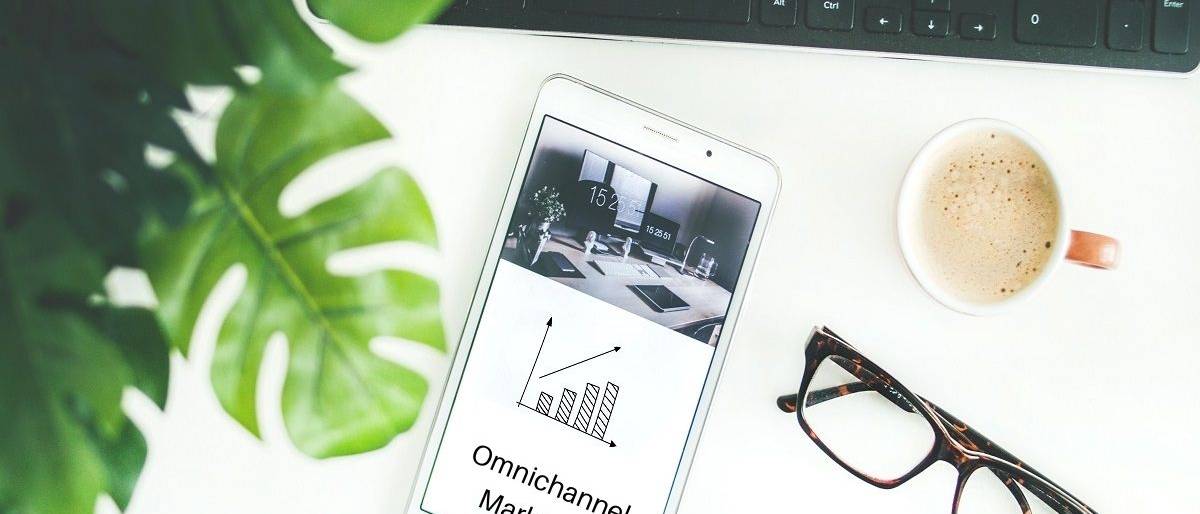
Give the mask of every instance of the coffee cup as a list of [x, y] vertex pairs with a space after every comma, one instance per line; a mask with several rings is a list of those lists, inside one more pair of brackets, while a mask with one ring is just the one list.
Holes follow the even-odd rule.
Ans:
[[1115, 269], [1119, 258], [1119, 241], [1108, 236], [1069, 229], [1066, 198], [1059, 176], [1063, 171], [1055, 165], [1047, 151], [1032, 136], [1010, 123], [991, 119], [975, 119], [958, 122], [933, 136], [914, 157], [903, 181], [898, 198], [897, 219], [899, 243], [909, 271], [932, 297], [951, 309], [971, 315], [995, 314], [1029, 298], [1042, 287], [1065, 261], [1100, 269]]

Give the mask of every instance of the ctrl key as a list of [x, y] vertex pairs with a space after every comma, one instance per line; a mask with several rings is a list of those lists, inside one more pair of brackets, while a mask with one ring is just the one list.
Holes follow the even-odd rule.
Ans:
[[1154, 50], [1161, 53], [1184, 54], [1189, 51], [1189, 37], [1190, 5], [1194, 0], [1153, 0], [1155, 4], [1155, 12], [1153, 42]]
[[854, 13], [854, 0], [808, 0], [806, 8], [806, 23], [809, 28], [826, 30], [849, 31], [853, 29]]

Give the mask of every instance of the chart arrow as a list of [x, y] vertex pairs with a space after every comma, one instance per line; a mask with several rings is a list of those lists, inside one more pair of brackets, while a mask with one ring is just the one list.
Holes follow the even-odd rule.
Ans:
[[551, 372], [540, 376], [537, 378], [541, 379], [567, 369], [605, 355], [619, 351], [622, 348], [618, 346], [610, 350], [593, 356], [574, 363]]
[[550, 329], [553, 325], [553, 317], [551, 316], [547, 321], [545, 330], [534, 362], [530, 369], [530, 372], [517, 403], [521, 404], [527, 391], [528, 386], [532, 378], [533, 371], [536, 367], [539, 358]]

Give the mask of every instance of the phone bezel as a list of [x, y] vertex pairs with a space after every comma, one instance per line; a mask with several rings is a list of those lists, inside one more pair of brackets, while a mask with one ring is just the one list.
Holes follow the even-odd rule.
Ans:
[[623, 145], [760, 202], [761, 209], [748, 246], [743, 270], [736, 283], [725, 325], [714, 353], [664, 509], [667, 514], [677, 510], [705, 421], [744, 305], [748, 286], [780, 189], [781, 175], [775, 163], [763, 155], [566, 75], [558, 74], [548, 77], [542, 84], [508, 186], [479, 279], [442, 392], [405, 512], [411, 514], [452, 514], [425, 511], [422, 503], [457, 391], [499, 260], [507, 226], [517, 202], [519, 193], [544, 117], [549, 115], [594, 133], [603, 135]]

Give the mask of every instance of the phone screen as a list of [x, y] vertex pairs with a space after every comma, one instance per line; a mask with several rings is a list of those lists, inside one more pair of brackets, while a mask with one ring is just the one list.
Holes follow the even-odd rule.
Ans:
[[461, 380], [450, 394], [448, 421], [433, 459], [431, 474], [418, 504], [430, 514], [499, 513], [627, 514], [663, 512], [677, 473], [718, 345], [761, 206], [759, 202], [552, 116], [543, 117], [496, 268], [466, 360]]

